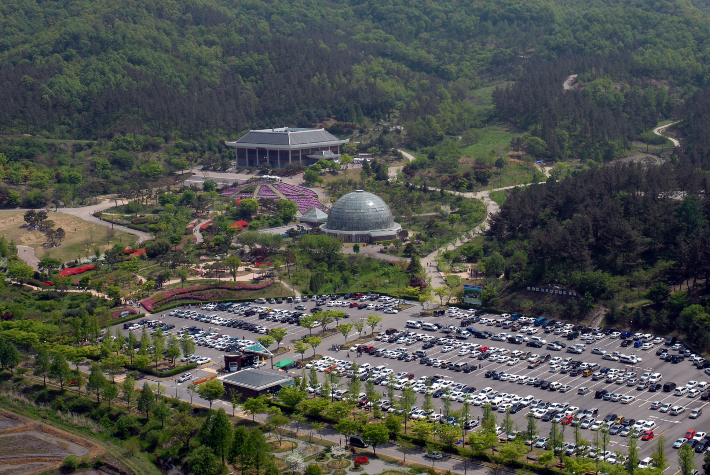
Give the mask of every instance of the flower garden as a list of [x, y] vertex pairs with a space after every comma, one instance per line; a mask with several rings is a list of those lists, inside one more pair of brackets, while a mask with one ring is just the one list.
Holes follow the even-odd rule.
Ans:
[[[222, 196], [227, 196], [237, 200], [248, 198], [276, 200], [284, 198], [294, 202], [298, 207], [300, 213], [304, 213], [314, 207], [324, 210], [324, 206], [319, 202], [317, 194], [311, 190], [294, 185], [283, 183], [277, 183], [265, 180], [258, 180], [244, 183], [236, 187], [229, 188], [221, 193]], [[255, 188], [254, 192], [241, 192], [245, 189]]]
[[154, 294], [151, 298], [141, 301], [141, 305], [151, 313], [162, 307], [170, 303], [184, 300], [213, 301], [244, 298], [248, 297], [246, 294], [242, 296], [234, 292], [245, 291], [255, 291], [262, 290], [274, 284], [273, 279], [259, 284], [252, 284], [245, 282], [222, 282], [213, 284], [193, 286], [185, 288], [164, 291]]

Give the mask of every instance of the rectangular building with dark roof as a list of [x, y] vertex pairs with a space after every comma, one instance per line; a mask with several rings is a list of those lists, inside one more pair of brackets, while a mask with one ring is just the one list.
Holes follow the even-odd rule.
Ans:
[[236, 141], [232, 142], [226, 141], [227, 146], [235, 148], [237, 166], [257, 167], [262, 164], [268, 162], [271, 167], [278, 168], [294, 163], [299, 163], [306, 166], [316, 163], [320, 158], [327, 159], [334, 159], [340, 156], [340, 146], [350, 141], [347, 139], [341, 140], [323, 129], [291, 128], [283, 128], [252, 130]]
[[261, 368], [257, 369], [252, 368], [234, 372], [220, 378], [224, 385], [226, 390], [225, 394], [229, 394], [232, 389], [243, 396], [243, 399], [254, 397], [265, 394], [276, 394], [282, 387], [294, 384], [294, 380], [288, 373], [277, 370]]

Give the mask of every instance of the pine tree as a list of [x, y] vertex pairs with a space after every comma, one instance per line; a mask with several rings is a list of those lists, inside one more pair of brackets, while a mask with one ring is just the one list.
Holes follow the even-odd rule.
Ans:
[[156, 401], [155, 396], [147, 381], [145, 382], [140, 395], [139, 395], [137, 403], [137, 407], [138, 411], [146, 413], [146, 418], [149, 418], [149, 415], [152, 410], [154, 406]]

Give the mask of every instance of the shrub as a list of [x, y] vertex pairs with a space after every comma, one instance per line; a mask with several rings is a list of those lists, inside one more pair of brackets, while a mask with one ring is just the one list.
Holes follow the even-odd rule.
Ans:
[[136, 434], [140, 426], [137, 417], [131, 414], [125, 414], [120, 417], [117, 421], [115, 425], [116, 435], [122, 438], [125, 438], [130, 436]]
[[309, 464], [306, 469], [304, 473], [306, 474], [304, 475], [320, 475], [322, 474], [322, 470], [320, 466], [316, 464]]
[[78, 468], [79, 464], [79, 460], [76, 456], [72, 455], [68, 455], [70, 456], [65, 457], [63, 461], [64, 466], [70, 471], [74, 471]]

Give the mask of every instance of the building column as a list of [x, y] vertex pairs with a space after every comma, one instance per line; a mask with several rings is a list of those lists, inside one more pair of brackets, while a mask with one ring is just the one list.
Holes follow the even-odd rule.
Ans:
[[281, 164], [280, 160], [281, 150], [278, 150], [277, 153], [277, 160], [278, 168], [281, 168]]
[[256, 159], [256, 166], [258, 169], [259, 165], [258, 148], [255, 149]]
[[289, 164], [293, 163], [292, 162], [292, 152], [290, 148], [289, 150]]

